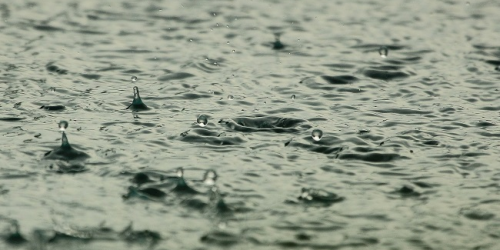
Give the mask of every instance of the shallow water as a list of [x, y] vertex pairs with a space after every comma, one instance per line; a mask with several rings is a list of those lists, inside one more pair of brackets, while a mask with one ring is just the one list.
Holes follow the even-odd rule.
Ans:
[[[50, 1], [11, 1], [0, 3], [2, 54], [0, 58], [0, 83], [3, 95], [0, 105], [0, 237], [0, 249], [183, 249], [374, 249], [500, 249], [500, 136], [499, 121], [500, 45], [500, 2], [496, 1], [349, 1], [101, 1]], [[60, 146], [61, 135], [56, 126], [60, 120], [70, 121], [66, 133], [73, 148], [90, 156], [84, 159], [47, 159], [44, 155]], [[209, 168], [218, 172], [216, 192], [198, 181]], [[126, 109], [132, 102], [134, 85], [138, 87], [147, 110]], [[176, 188], [176, 168], [183, 167], [186, 183], [198, 192]], [[302, 188], [331, 192], [320, 198], [302, 192]], [[315, 141], [310, 135], [315, 128], [324, 131], [320, 141]], [[207, 115], [208, 123], [203, 127], [196, 125], [198, 115]], [[378, 54], [381, 46], [389, 50], [386, 59]], [[275, 34], [279, 34], [284, 48], [275, 45]]]

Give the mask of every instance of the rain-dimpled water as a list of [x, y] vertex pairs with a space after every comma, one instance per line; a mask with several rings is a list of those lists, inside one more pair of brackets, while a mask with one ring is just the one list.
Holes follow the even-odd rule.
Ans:
[[263, 250], [286, 249], [437, 249], [500, 250], [500, 2], [491, 0], [465, 1], [362, 1], [192, 1], [71, 0], [25, 1], [0, 1], [0, 82], [2, 97], [0, 103], [0, 249], [46, 250], [61, 249], [256, 249]]

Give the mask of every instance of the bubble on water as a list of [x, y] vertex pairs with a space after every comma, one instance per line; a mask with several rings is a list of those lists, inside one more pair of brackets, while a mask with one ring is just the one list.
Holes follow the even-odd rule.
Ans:
[[217, 181], [217, 176], [216, 172], [212, 170], [209, 170], [205, 172], [203, 180], [204, 184], [211, 186], [215, 185], [216, 179]]
[[136, 76], [132, 76], [131, 79], [132, 82], [136, 82], [138, 79]]
[[293, 100], [297, 97], [296, 96], [294, 93], [291, 97], [292, 101]]
[[208, 117], [205, 115], [201, 115], [199, 116], [198, 116], [197, 120], [197, 124], [201, 127], [205, 127], [208, 123]]
[[320, 141], [323, 135], [323, 132], [322, 131], [318, 129], [314, 129], [311, 134], [313, 140], [316, 141]]
[[67, 121], [61, 120], [58, 124], [59, 130], [61, 131], [65, 131], [67, 129], [69, 125]]
[[234, 98], [234, 96], [232, 95], [228, 95], [227, 99], [229, 100], [233, 100]]
[[386, 58], [388, 55], [388, 48], [385, 46], [381, 46], [379, 49], [379, 53], [382, 58]]

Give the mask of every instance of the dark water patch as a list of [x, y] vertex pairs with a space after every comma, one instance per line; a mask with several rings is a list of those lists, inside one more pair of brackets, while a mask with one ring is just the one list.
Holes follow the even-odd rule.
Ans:
[[0, 117], [0, 121], [10, 122], [14, 122], [19, 121], [26, 119], [27, 118], [17, 117]]
[[66, 109], [67, 108], [63, 105], [44, 105], [39, 108], [42, 109], [49, 111], [62, 111]]
[[391, 50], [398, 51], [396, 50], [401, 50], [407, 48], [407, 46], [399, 45], [390, 45], [372, 44], [363, 44], [359, 45], [351, 46], [351, 48], [356, 49], [360, 49], [364, 51], [365, 52], [378, 52], [381, 47], [385, 47], [391, 51]]
[[408, 157], [402, 156], [398, 154], [392, 153], [375, 153], [361, 154], [345, 153], [341, 153], [338, 158], [342, 160], [357, 160], [371, 162], [389, 162], [398, 160], [403, 159], [409, 159]]
[[319, 204], [327, 206], [329, 206], [335, 203], [341, 202], [345, 200], [345, 198], [336, 194], [335, 193], [326, 191], [326, 190], [310, 188], [302, 188], [300, 196], [297, 199], [301, 202], [305, 203], [306, 204]]
[[220, 231], [213, 231], [203, 235], [200, 239], [200, 241], [206, 244], [216, 245], [222, 247], [227, 247], [232, 246], [240, 242], [241, 236], [233, 234], [228, 232]]
[[128, 189], [128, 193], [122, 196], [125, 200], [132, 198], [138, 198], [147, 200], [151, 200], [158, 201], [166, 197], [167, 193], [159, 189], [151, 187], [142, 188], [138, 188], [131, 186]]
[[411, 109], [399, 108], [394, 108], [390, 109], [385, 109], [373, 110], [371, 111], [382, 113], [390, 113], [404, 115], [418, 115], [431, 114], [434, 112], [430, 111], [424, 111]]
[[83, 162], [68, 161], [56, 160], [48, 165], [47, 168], [48, 171], [54, 172], [62, 174], [68, 173], [69, 174], [73, 174], [86, 172], [88, 169]]
[[480, 122], [476, 123], [476, 126], [481, 127], [487, 127], [496, 126], [496, 124], [491, 122], [485, 121]]
[[350, 75], [340, 75], [338, 76], [321, 76], [321, 78], [331, 84], [350, 84], [359, 80], [355, 77]]
[[49, 25], [34, 25], [33, 28], [40, 31], [49, 32], [60, 32], [65, 31], [64, 29], [56, 27]]
[[460, 214], [466, 218], [471, 219], [469, 220], [483, 221], [487, 221], [492, 219], [495, 218], [495, 214], [480, 209], [474, 208], [465, 208], [460, 210]]
[[[208, 134], [210, 135], [193, 135], [188, 132], [183, 132], [181, 135], [181, 140], [186, 142], [197, 143], [201, 143], [216, 146], [229, 146], [240, 145], [246, 142], [245, 141], [239, 137], [224, 137], [220, 136], [219, 137], [220, 133], [212, 132]], [[171, 139], [175, 139], [173, 138], [168, 138]]]
[[175, 73], [162, 76], [158, 77], [158, 80], [161, 81], [182, 80], [183, 79], [184, 79], [196, 76], [194, 75], [189, 73], [183, 72], [177, 72], [179, 73]]
[[87, 79], [92, 80], [97, 80], [101, 78], [101, 75], [95, 74], [81, 74], [81, 76]]
[[356, 67], [357, 66], [350, 64], [340, 63], [338, 64], [326, 64], [322, 65], [324, 66], [336, 69], [338, 68], [339, 69], [351, 69]]
[[291, 118], [284, 118], [268, 116], [257, 116], [255, 117], [247, 117], [237, 118], [230, 120], [220, 120], [219, 123], [224, 125], [233, 130], [241, 132], [264, 132], [287, 133], [295, 133], [309, 128], [311, 125], [303, 124], [306, 120]]
[[363, 70], [363, 75], [364, 75], [371, 78], [380, 80], [389, 81], [400, 79], [407, 78], [411, 76], [411, 74], [398, 70], [385, 69], [382, 67], [371, 67], [373, 68]]
[[480, 110], [491, 111], [500, 111], [500, 106], [496, 107], [489, 106], [485, 107], [480, 108]]
[[46, 67], [47, 71], [52, 72], [63, 75], [63, 74], [67, 74], [68, 72], [68, 71], [59, 67], [53, 64], [55, 63], [51, 62], [46, 65]]

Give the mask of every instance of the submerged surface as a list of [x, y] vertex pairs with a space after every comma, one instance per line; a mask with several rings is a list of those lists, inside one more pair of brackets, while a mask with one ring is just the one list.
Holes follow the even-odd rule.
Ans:
[[[0, 59], [0, 142], [0, 249], [219, 249], [223, 246], [246, 249], [500, 249], [500, 224], [500, 103], [500, 2], [496, 1], [311, 1], [96, 1], [11, 1], [0, 4], [2, 52]], [[56, 125], [61, 120], [70, 121], [67, 134], [73, 148], [90, 156], [79, 162], [43, 158], [44, 154], [59, 147], [61, 137]], [[217, 189], [208, 187], [199, 181], [210, 168], [217, 172]], [[129, 109], [136, 85], [148, 110]], [[185, 183], [176, 182], [176, 168], [183, 167]], [[321, 129], [323, 137], [310, 137], [314, 129]]]

